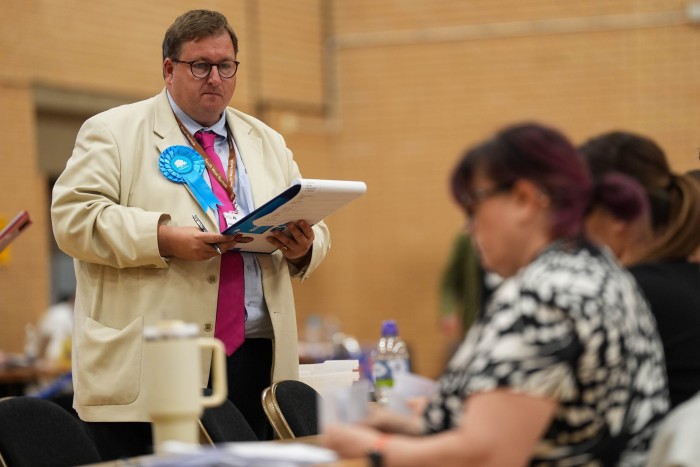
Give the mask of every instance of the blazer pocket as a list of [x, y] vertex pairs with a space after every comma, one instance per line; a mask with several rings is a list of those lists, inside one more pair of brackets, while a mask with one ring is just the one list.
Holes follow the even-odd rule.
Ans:
[[143, 317], [138, 317], [122, 329], [116, 329], [105, 326], [92, 318], [86, 316], [83, 329], [84, 333], [80, 345], [78, 360], [79, 371], [77, 373], [76, 397], [80, 405], [123, 405], [133, 403], [139, 394], [142, 356]]

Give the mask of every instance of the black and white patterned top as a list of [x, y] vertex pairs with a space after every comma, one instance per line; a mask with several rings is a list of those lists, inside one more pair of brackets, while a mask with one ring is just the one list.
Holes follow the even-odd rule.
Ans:
[[483, 315], [471, 329], [441, 377], [424, 415], [427, 433], [436, 433], [459, 425], [465, 401], [471, 394], [499, 388], [560, 401], [553, 421], [535, 448], [530, 465], [643, 465], [656, 425], [668, 410], [667, 382], [662, 348], [654, 320], [632, 277], [618, 266], [609, 254], [589, 245], [574, 245], [558, 241], [551, 245], [517, 275], [507, 280], [496, 290]]

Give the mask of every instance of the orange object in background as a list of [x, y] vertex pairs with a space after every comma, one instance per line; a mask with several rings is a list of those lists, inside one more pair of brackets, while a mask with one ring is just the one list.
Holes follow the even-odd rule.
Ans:
[[4, 219], [0, 217], [0, 223], [4, 225], [3, 229], [0, 232], [0, 264], [8, 264], [10, 260], [10, 250], [6, 249], [6, 248], [25, 228], [31, 224], [31, 220], [27, 211], [20, 211], [9, 223]]

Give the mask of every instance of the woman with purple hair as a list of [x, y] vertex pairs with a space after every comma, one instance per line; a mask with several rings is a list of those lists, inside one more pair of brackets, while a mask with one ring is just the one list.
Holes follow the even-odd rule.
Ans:
[[507, 128], [467, 152], [454, 171], [451, 182], [453, 195], [467, 217], [469, 230], [478, 247], [485, 268], [505, 277], [442, 375], [421, 417], [399, 419], [397, 415], [377, 410], [363, 426], [332, 426], [326, 432], [326, 444], [348, 458], [368, 452], [378, 466], [428, 466], [605, 465], [644, 466], [649, 445], [658, 424], [669, 408], [661, 343], [651, 314], [631, 275], [622, 269], [611, 255], [585, 240], [582, 227], [592, 199], [593, 183], [585, 162], [568, 140], [554, 129], [535, 124], [524, 124]]

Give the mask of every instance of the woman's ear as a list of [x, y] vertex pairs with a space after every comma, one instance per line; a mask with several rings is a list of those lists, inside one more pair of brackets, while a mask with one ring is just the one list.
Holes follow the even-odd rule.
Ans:
[[513, 185], [512, 194], [517, 206], [522, 207], [529, 214], [533, 214], [542, 210], [550, 207], [551, 203], [549, 196], [534, 183], [528, 180], [519, 180]]
[[552, 221], [550, 212], [551, 200], [549, 196], [536, 184], [528, 180], [519, 180], [513, 186], [511, 195], [513, 203], [509, 215], [513, 216], [513, 220], [523, 229], [535, 228], [538, 231], [550, 231]]
[[630, 226], [629, 222], [618, 219], [603, 207], [595, 207], [587, 216], [585, 222], [585, 228], [587, 237], [594, 243], [601, 245], [607, 246], [617, 258], [621, 260], [628, 249], [629, 244]]

